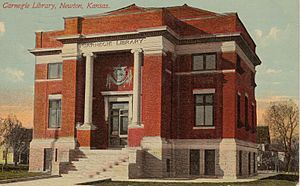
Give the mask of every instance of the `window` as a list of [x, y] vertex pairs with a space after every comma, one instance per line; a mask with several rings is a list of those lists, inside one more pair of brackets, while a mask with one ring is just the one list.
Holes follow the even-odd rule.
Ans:
[[215, 175], [215, 150], [205, 150], [205, 175]]
[[251, 74], [251, 78], [250, 76], [251, 80], [251, 84], [254, 88], [255, 87], [257, 86], [255, 82], [255, 75], [252, 71]]
[[190, 149], [190, 175], [199, 175], [200, 173], [200, 150], [198, 149]]
[[213, 110], [214, 112], [213, 106], [214, 100], [213, 102], [214, 97], [213, 94], [196, 94], [195, 97], [195, 126], [212, 126], [214, 125], [213, 118]]
[[50, 99], [49, 102], [49, 120], [48, 127], [51, 128], [60, 128], [61, 124], [61, 99]]
[[58, 149], [56, 147], [55, 152], [55, 162], [57, 162], [58, 158]]
[[237, 96], [237, 106], [236, 104], [237, 110], [237, 125], [239, 128], [242, 127], [241, 116], [241, 110], [240, 105], [241, 107], [240, 100], [241, 102], [241, 97], [238, 93]]
[[211, 70], [216, 69], [216, 54], [201, 54], [197, 55], [193, 55], [193, 70]]
[[242, 67], [241, 64], [241, 60], [240, 56], [237, 56], [236, 67], [236, 71], [240, 74], [244, 73], [245, 72]]
[[251, 125], [252, 125], [251, 129], [252, 127], [252, 132], [255, 132], [255, 107], [253, 104], [251, 107], [251, 115], [252, 121], [251, 119], [252, 123]]
[[170, 159], [166, 159], [166, 172], [170, 172], [171, 166]]
[[7, 151], [4, 150], [3, 152], [3, 156], [2, 159], [5, 160], [6, 159]]
[[253, 156], [253, 173], [256, 173], [256, 154], [254, 151]]
[[251, 172], [251, 154], [249, 151], [248, 156], [248, 173], [250, 176]]
[[242, 173], [242, 151], [239, 151], [239, 174], [241, 177]]
[[249, 97], [245, 96], [245, 127], [247, 131], [249, 129], [248, 116], [248, 98]]
[[62, 63], [52, 63], [48, 64], [48, 79], [61, 79], [62, 77]]

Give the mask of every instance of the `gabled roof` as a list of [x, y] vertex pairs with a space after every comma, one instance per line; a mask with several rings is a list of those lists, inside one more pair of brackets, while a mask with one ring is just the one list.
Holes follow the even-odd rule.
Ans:
[[269, 127], [267, 126], [257, 126], [257, 143], [260, 144], [270, 144], [270, 140]]

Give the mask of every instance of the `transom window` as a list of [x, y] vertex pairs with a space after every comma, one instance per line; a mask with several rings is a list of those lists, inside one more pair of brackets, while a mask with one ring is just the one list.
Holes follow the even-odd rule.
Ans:
[[213, 108], [214, 98], [213, 94], [196, 94], [195, 97], [195, 126], [212, 126], [214, 125], [213, 118]]
[[61, 99], [50, 99], [49, 102], [49, 120], [48, 127], [51, 128], [60, 128], [61, 126]]
[[61, 79], [62, 77], [62, 63], [49, 63], [48, 66], [48, 79]]
[[193, 55], [193, 67], [192, 67], [194, 71], [199, 70], [211, 70], [216, 69], [216, 54], [214, 53], [212, 54], [201, 54]]

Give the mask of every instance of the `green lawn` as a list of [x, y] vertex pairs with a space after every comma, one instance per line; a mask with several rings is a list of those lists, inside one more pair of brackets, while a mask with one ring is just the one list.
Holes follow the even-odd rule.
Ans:
[[32, 177], [40, 175], [42, 175], [42, 173], [35, 173], [29, 172], [26, 170], [21, 170], [19, 171], [13, 170], [9, 171], [6, 171], [0, 172], [0, 180], [13, 179], [19, 178]]
[[295, 186], [298, 180], [298, 176], [292, 175], [285, 175], [281, 174], [283, 175], [279, 175], [256, 181], [243, 183], [156, 183], [150, 182], [152, 183], [146, 182], [148, 183], [136, 182], [117, 182], [107, 181], [100, 183], [95, 184], [93, 185], [102, 186], [140, 186], [144, 185], [148, 186], [182, 186], [180, 185], [189, 186], [200, 186], [198, 185], [205, 186]]
[[34, 173], [28, 172], [28, 165], [16, 165], [18, 166], [11, 165], [9, 164], [3, 167], [3, 172], [2, 170], [2, 166], [0, 163], [0, 180], [13, 179], [19, 178], [32, 177], [40, 175], [42, 175], [42, 173]]

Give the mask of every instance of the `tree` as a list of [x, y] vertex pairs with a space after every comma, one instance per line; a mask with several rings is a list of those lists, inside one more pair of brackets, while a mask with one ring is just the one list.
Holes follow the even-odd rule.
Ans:
[[14, 161], [15, 165], [19, 162], [20, 158], [20, 157], [23, 152], [28, 150], [30, 141], [32, 136], [31, 131], [22, 127], [22, 123], [17, 119], [15, 115], [10, 115], [6, 118], [0, 120], [0, 144], [5, 150], [5, 166], [7, 163], [7, 154], [8, 150], [12, 149], [14, 157]]
[[295, 141], [296, 133], [299, 122], [298, 115], [299, 117], [299, 111], [298, 107], [293, 101], [289, 100], [290, 101], [281, 102], [277, 102], [271, 103], [266, 112], [265, 118], [265, 122], [270, 126], [271, 132], [277, 140], [276, 141], [280, 144], [278, 145], [282, 146], [285, 154], [285, 168], [286, 172], [291, 170], [291, 165], [292, 155], [295, 149], [294, 150], [295, 144], [294, 146]]

